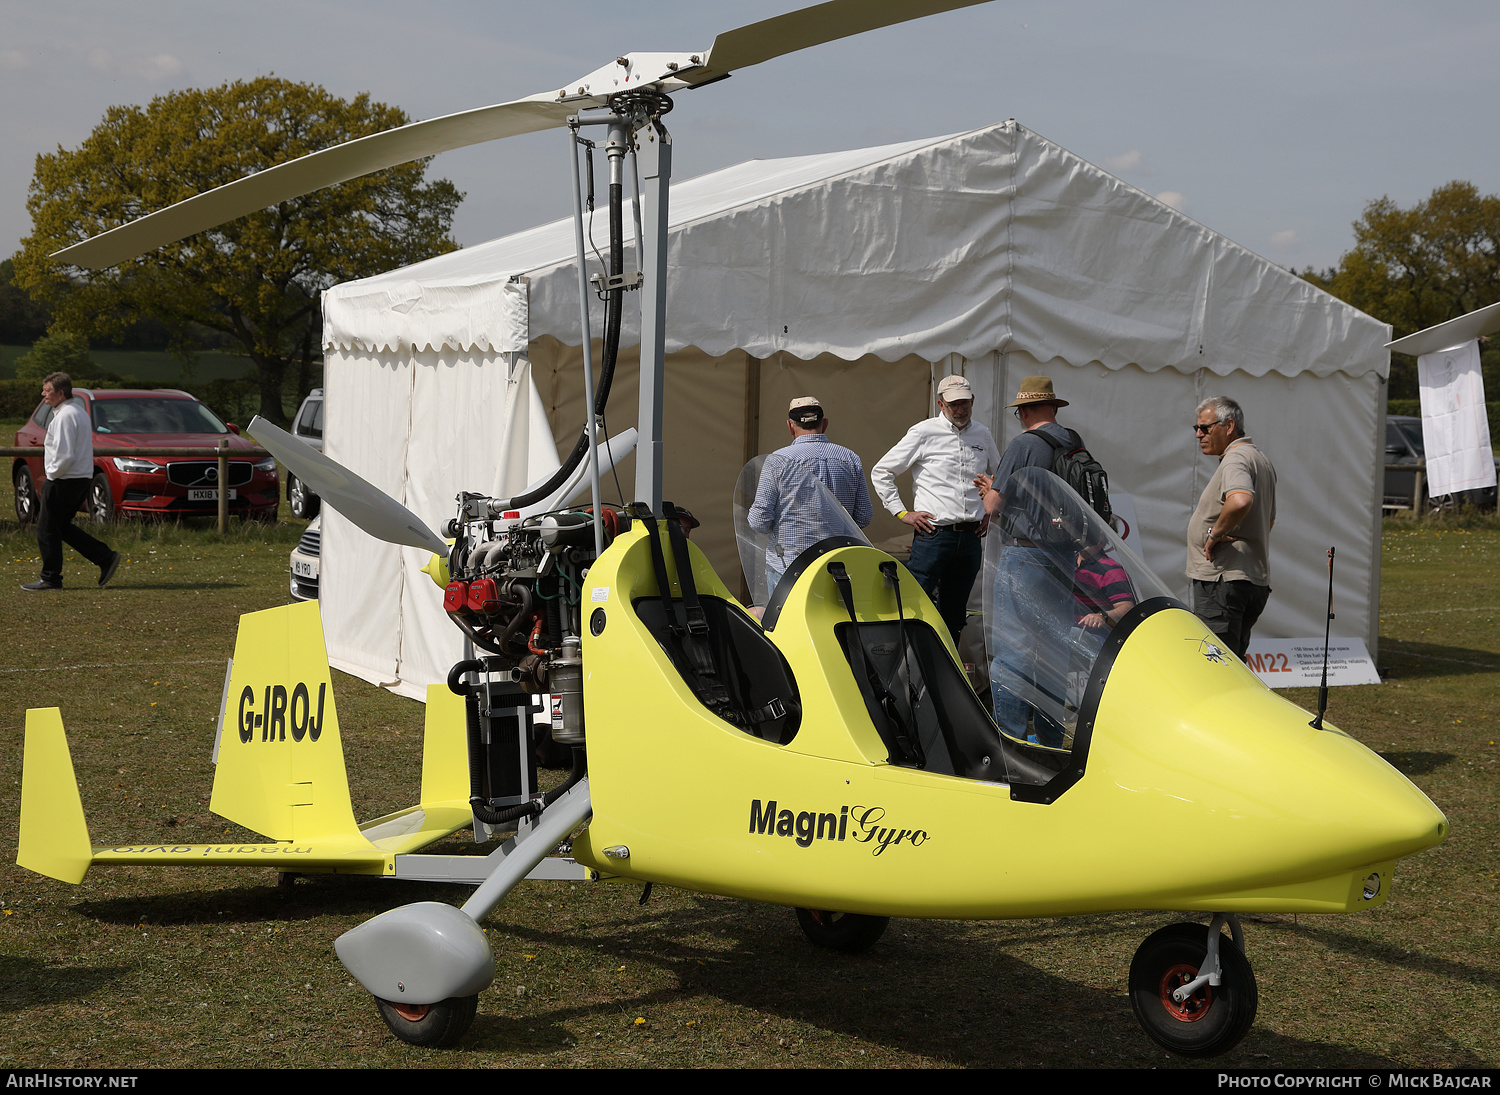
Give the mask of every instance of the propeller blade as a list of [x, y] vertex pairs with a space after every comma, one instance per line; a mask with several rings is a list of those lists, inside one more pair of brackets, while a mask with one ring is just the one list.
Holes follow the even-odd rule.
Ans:
[[555, 92], [418, 122], [359, 139], [274, 166], [203, 193], [52, 254], [60, 262], [96, 269], [105, 268], [274, 204], [363, 175], [456, 148], [560, 126], [578, 106], [558, 104]]
[[718, 34], [705, 62], [705, 67], [714, 75], [722, 75], [813, 46], [927, 16], [978, 4], [989, 0], [832, 0], [825, 3], [791, 12]]
[[448, 552], [448, 544], [407, 508], [354, 473], [263, 418], [255, 415], [246, 431], [255, 441], [272, 454], [326, 503], [351, 522], [373, 537], [386, 542], [411, 546], [444, 555]]

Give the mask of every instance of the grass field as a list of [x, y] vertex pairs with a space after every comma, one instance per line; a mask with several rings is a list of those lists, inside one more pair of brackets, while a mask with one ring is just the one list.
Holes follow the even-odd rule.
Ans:
[[[658, 887], [645, 906], [637, 886], [525, 883], [487, 921], [498, 967], [471, 1032], [456, 1051], [417, 1050], [394, 1040], [332, 953], [333, 938], [379, 911], [412, 900], [462, 901], [467, 890], [324, 875], [279, 889], [269, 870], [98, 869], [76, 888], [0, 863], [1, 1067], [300, 1066], [440, 1067], [715, 1066], [953, 1067], [1494, 1066], [1500, 1063], [1500, 902], [1497, 898], [1500, 706], [1500, 534], [1493, 520], [1442, 528], [1388, 523], [1384, 544], [1381, 660], [1387, 684], [1333, 690], [1329, 718], [1409, 774], [1451, 818], [1448, 842], [1398, 866], [1391, 902], [1367, 914], [1347, 917], [1248, 916], [1244, 927], [1261, 994], [1257, 1024], [1235, 1052], [1207, 1065], [1168, 1057], [1139, 1032], [1124, 992], [1131, 953], [1149, 932], [1177, 917], [1148, 913], [994, 923], [897, 921], [871, 953], [846, 958], [807, 945], [788, 910]], [[24, 709], [61, 706], [95, 840], [196, 842], [252, 837], [208, 813], [209, 748], [238, 613], [284, 603], [295, 524], [237, 526], [222, 540], [209, 528], [116, 525], [106, 536], [129, 557], [112, 587], [100, 592], [75, 556], [63, 594], [23, 595], [16, 586], [36, 575], [35, 543], [12, 523], [0, 522], [0, 627], [7, 639], [0, 674], [0, 848], [15, 849]], [[356, 814], [363, 818], [416, 801], [421, 707], [334, 674]]]

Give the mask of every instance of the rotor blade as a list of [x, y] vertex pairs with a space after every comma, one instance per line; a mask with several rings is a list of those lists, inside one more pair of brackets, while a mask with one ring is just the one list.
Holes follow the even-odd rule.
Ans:
[[1393, 341], [1385, 346], [1389, 350], [1416, 356], [1453, 347], [1471, 340], [1500, 330], [1500, 301], [1478, 310]]
[[66, 264], [97, 269], [109, 267], [247, 214], [337, 183], [453, 149], [560, 126], [583, 105], [600, 105], [612, 91], [652, 85], [669, 90], [699, 86], [731, 72], [822, 43], [989, 0], [833, 0], [719, 34], [701, 66], [696, 55], [636, 54], [642, 68], [634, 73], [626, 57], [556, 91], [414, 123], [332, 147], [249, 175], [55, 252], [52, 257]]
[[578, 106], [558, 104], [555, 92], [418, 122], [362, 138], [268, 168], [196, 196], [56, 252], [52, 257], [67, 264], [100, 269], [121, 263], [152, 250], [274, 204], [363, 175], [456, 148], [560, 126]]
[[354, 473], [258, 415], [252, 419], [246, 431], [255, 441], [272, 454], [326, 503], [348, 520], [376, 539], [391, 543], [407, 545], [445, 555], [449, 548], [442, 539], [404, 506]]
[[930, 15], [975, 5], [988, 0], [832, 0], [825, 3], [791, 12], [718, 34], [705, 62], [705, 68], [716, 74], [725, 74], [813, 46]]

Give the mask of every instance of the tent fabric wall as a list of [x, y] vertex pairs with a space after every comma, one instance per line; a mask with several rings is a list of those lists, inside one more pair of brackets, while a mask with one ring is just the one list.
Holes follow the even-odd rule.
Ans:
[[[519, 355], [428, 350], [380, 357], [332, 350], [325, 357], [325, 451], [439, 529], [455, 512], [455, 498], [460, 490], [518, 488], [558, 467], [557, 453], [527, 360]], [[321, 609], [331, 665], [416, 698], [424, 698], [426, 684], [445, 679], [449, 667], [462, 657], [462, 636], [447, 619], [432, 579], [423, 570], [430, 553], [376, 541], [325, 506], [319, 580]]]
[[[1271, 600], [1262, 634], [1321, 634], [1328, 545], [1340, 548], [1338, 631], [1376, 641], [1381, 443], [1389, 328], [1013, 122], [960, 135], [825, 155], [750, 162], [673, 185], [669, 248], [664, 494], [703, 518], [699, 541], [733, 586], [737, 575], [727, 505], [735, 476], [747, 458], [783, 445], [785, 405], [792, 395], [815, 394], [828, 403], [834, 439], [855, 449], [868, 467], [915, 421], [931, 413], [934, 380], [951, 371], [967, 374], [976, 386], [976, 414], [1003, 442], [1017, 428], [1004, 409], [1025, 374], [1048, 372], [1073, 404], [1065, 413], [1109, 468], [1115, 486], [1134, 495], [1149, 563], [1185, 593], [1183, 528], [1212, 466], [1198, 454], [1188, 425], [1201, 397], [1227, 393], [1245, 404], [1251, 433], [1276, 463], [1280, 479]], [[489, 486], [516, 421], [498, 387], [473, 387], [465, 372], [489, 370], [502, 353], [529, 357], [543, 417], [565, 451], [584, 421], [572, 221], [564, 220], [325, 292], [329, 453], [407, 502], [434, 525], [450, 517], [454, 492]], [[325, 545], [330, 652], [392, 626], [409, 640], [373, 639], [365, 676], [434, 679], [455, 638], [414, 566], [381, 545], [356, 546], [347, 527], [330, 515]], [[608, 425], [617, 432], [636, 418], [638, 315], [629, 307]], [[904, 529], [877, 507], [874, 542], [903, 541]], [[436, 422], [445, 458], [412, 441]], [[618, 476], [631, 489], [630, 460]]]
[[[663, 470], [663, 497], [690, 509], [703, 524], [692, 536], [732, 589], [738, 586], [739, 564], [733, 525], [732, 493], [740, 471], [750, 457], [788, 444], [786, 412], [792, 397], [811, 393], [823, 400], [830, 418], [830, 438], [858, 452], [867, 470], [894, 442], [890, 425], [926, 416], [932, 366], [916, 357], [889, 364], [873, 356], [852, 362], [828, 354], [806, 363], [782, 354], [763, 362], [737, 350], [714, 358], [691, 346], [668, 355], [664, 403], [664, 448], [669, 456]], [[543, 337], [533, 344], [530, 358], [555, 435], [567, 444], [583, 415], [581, 348]], [[638, 397], [639, 357], [635, 347], [621, 352], [610, 403], [632, 414]], [[878, 508], [870, 538], [910, 541], [905, 526]], [[634, 482], [633, 455], [621, 463], [617, 480], [627, 494]], [[610, 502], [620, 498], [614, 476], [606, 476], [601, 495]]]
[[[1078, 430], [1111, 475], [1111, 488], [1133, 495], [1146, 560], [1177, 596], [1188, 602], [1186, 529], [1194, 506], [1217, 464], [1201, 454], [1192, 429], [1198, 403], [1211, 396], [1226, 395], [1242, 404], [1248, 433], [1277, 468], [1277, 522], [1271, 540], [1271, 597], [1256, 634], [1280, 636], [1321, 636], [1327, 593], [1326, 551], [1338, 547], [1335, 632], [1375, 641], [1372, 605], [1378, 602], [1380, 479], [1371, 474], [1371, 447], [1383, 428], [1383, 386], [1378, 375], [1220, 376], [1207, 369], [1188, 375], [1169, 368], [1149, 373], [1132, 366], [1115, 370], [1098, 365], [1072, 366], [1057, 360], [1043, 364], [1026, 354], [1011, 353], [998, 371], [1001, 389], [1014, 393], [1024, 376], [1048, 373], [1069, 405], [1059, 413], [1059, 422]], [[996, 437], [1003, 444], [1019, 432], [1019, 422], [1007, 415]]]

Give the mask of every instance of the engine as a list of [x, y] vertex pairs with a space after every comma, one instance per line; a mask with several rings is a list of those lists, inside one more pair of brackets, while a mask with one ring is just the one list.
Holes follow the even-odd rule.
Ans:
[[[594, 519], [589, 508], [522, 518], [518, 511], [498, 509], [495, 499], [465, 492], [458, 497], [459, 513], [445, 531], [455, 539], [448, 560], [449, 579], [442, 599], [446, 613], [483, 655], [456, 665], [449, 676], [449, 688], [467, 698], [471, 792], [476, 821], [494, 828], [510, 828], [517, 819], [535, 811], [535, 749], [530, 718], [532, 695], [557, 696], [551, 735], [556, 745], [575, 749], [575, 768], [580, 768], [584, 733], [581, 644], [583, 581], [595, 556]], [[629, 519], [620, 510], [606, 506], [601, 516], [606, 547]]]

